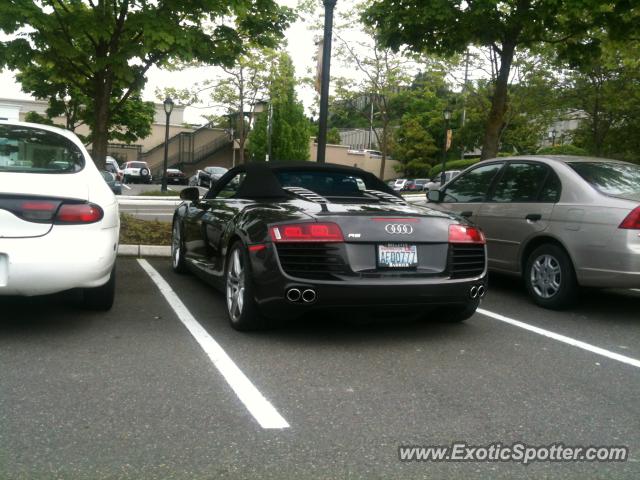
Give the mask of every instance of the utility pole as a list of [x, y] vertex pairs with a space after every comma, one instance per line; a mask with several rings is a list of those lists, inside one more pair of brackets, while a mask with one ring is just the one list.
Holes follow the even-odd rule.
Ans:
[[330, 74], [331, 46], [332, 38], [333, 20], [333, 16], [336, 0], [324, 0], [325, 13], [324, 26], [322, 66], [320, 101], [319, 126], [319, 131], [317, 145], [317, 163], [325, 163], [328, 110], [328, 105]]
[[[468, 47], [465, 53], [465, 69], [463, 91], [462, 100], [463, 104], [461, 120], [461, 129], [465, 129], [464, 128], [466, 120], [466, 107], [467, 87], [468, 79], [469, 57], [469, 52]], [[464, 160], [465, 146], [463, 141], [461, 144], [461, 159]]]

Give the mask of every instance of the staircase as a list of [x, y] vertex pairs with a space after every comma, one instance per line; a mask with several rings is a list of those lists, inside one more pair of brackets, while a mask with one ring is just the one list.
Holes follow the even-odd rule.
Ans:
[[[212, 156], [217, 152], [232, 144], [227, 130], [212, 127], [208, 124], [192, 132], [181, 132], [168, 139], [168, 167], [178, 167], [183, 168], [188, 165], [194, 165]], [[164, 163], [164, 142], [143, 154], [140, 160], [147, 161], [153, 176], [157, 178], [161, 176]]]

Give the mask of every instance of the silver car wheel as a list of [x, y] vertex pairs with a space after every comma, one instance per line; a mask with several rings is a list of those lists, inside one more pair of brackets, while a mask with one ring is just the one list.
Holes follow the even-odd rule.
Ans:
[[545, 254], [536, 258], [531, 266], [530, 277], [531, 285], [535, 293], [542, 298], [548, 299], [557, 294], [560, 289], [562, 280], [560, 263], [556, 258], [549, 254]]
[[173, 266], [174, 268], [178, 268], [180, 258], [181, 250], [181, 245], [180, 230], [178, 222], [175, 222], [173, 226], [172, 237], [171, 251]]
[[236, 322], [242, 314], [243, 308], [245, 284], [245, 280], [243, 267], [241, 259], [240, 250], [237, 248], [233, 250], [230, 260], [230, 264], [227, 271], [226, 286], [227, 307], [231, 321]]

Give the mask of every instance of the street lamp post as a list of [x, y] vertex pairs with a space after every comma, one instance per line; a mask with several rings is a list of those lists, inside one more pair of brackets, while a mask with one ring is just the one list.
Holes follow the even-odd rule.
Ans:
[[271, 141], [272, 121], [272, 106], [270, 101], [259, 100], [254, 105], [254, 113], [267, 113], [267, 153], [265, 159], [267, 162], [271, 159], [272, 147]]
[[442, 154], [441, 178], [440, 186], [444, 185], [446, 177], [445, 170], [446, 166], [447, 146], [448, 141], [449, 121], [451, 117], [451, 110], [447, 107], [443, 112], [445, 123], [444, 136], [444, 140]]
[[166, 97], [163, 103], [164, 109], [166, 116], [165, 136], [164, 149], [164, 155], [163, 172], [161, 188], [162, 193], [167, 191], [167, 184], [168, 150], [169, 128], [170, 115], [171, 115], [174, 105], [173, 101], [170, 97]]
[[334, 8], [336, 4], [336, 0], [323, 0], [325, 11], [324, 27], [321, 83], [320, 100], [319, 129], [317, 147], [317, 163], [325, 163], [327, 128], [329, 88], [330, 78], [331, 42], [332, 40], [333, 16]]

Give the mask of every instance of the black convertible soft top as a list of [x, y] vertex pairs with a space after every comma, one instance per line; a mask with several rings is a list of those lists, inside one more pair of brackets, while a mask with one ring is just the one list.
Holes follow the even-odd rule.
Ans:
[[207, 197], [214, 197], [226, 183], [228, 179], [239, 173], [245, 172], [246, 176], [236, 196], [246, 198], [282, 198], [289, 197], [290, 193], [284, 190], [278, 180], [275, 173], [289, 171], [323, 171], [354, 175], [364, 180], [367, 189], [380, 191], [401, 198], [398, 194], [370, 172], [354, 167], [328, 163], [320, 164], [313, 162], [252, 162], [232, 168], [219, 179], [214, 188]]

